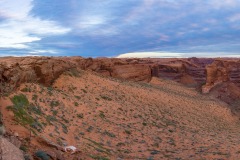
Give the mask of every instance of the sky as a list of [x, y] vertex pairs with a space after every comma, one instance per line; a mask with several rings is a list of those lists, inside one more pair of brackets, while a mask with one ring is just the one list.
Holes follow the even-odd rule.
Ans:
[[240, 57], [240, 0], [17, 0], [0, 0], [0, 56], [72, 56], [95, 57]]

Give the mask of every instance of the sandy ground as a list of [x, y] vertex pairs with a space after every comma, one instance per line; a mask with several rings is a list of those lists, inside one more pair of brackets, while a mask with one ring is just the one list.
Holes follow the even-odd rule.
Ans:
[[[55, 151], [53, 148], [43, 144], [38, 141], [39, 137], [44, 137], [60, 146], [69, 145], [75, 146], [82, 152], [71, 155], [64, 153], [65, 159], [127, 159], [131, 160], [138, 159], [151, 159], [158, 160], [162, 159], [185, 160], [191, 159], [196, 160], [210, 159], [235, 160], [240, 159], [240, 123], [238, 118], [233, 116], [230, 111], [224, 103], [210, 96], [201, 94], [191, 88], [184, 87], [176, 82], [155, 78], [149, 83], [138, 83], [130, 82], [104, 77], [88, 71], [80, 71], [79, 77], [73, 77], [66, 74], [59, 77], [55, 82], [52, 87], [46, 87], [36, 84], [28, 83], [24, 84], [14, 93], [6, 97], [1, 98], [0, 103], [5, 125], [9, 133], [17, 133], [26, 147], [28, 152], [32, 153], [39, 149], [47, 151]], [[37, 123], [34, 127], [27, 125], [23, 127], [15, 121], [14, 114], [7, 106], [12, 106], [11, 97], [21, 94], [24, 94], [29, 101], [31, 107], [39, 110], [29, 109], [28, 113], [34, 118]], [[32, 128], [32, 132], [28, 131]]]

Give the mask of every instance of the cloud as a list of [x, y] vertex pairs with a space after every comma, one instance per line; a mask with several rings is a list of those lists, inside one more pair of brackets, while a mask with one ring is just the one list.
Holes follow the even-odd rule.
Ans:
[[239, 0], [210, 0], [209, 3], [210, 4], [212, 8], [216, 9], [231, 8], [237, 8], [235, 7], [239, 6]]
[[228, 18], [230, 22], [233, 22], [240, 21], [240, 13], [232, 15]]
[[65, 28], [57, 24], [56, 22], [47, 20], [43, 20], [35, 16], [30, 14], [32, 7], [32, 0], [23, 0], [19, 1], [9, 0], [0, 0], [0, 15], [4, 19], [0, 24], [0, 48], [13, 48], [18, 49], [29, 48], [31, 42], [39, 41], [43, 38], [48, 36], [65, 34], [71, 30], [69, 28]]
[[171, 57], [178, 58], [186, 58], [195, 56], [198, 57], [206, 57], [210, 58], [221, 57], [229, 57], [240, 58], [240, 54], [238, 53], [233, 53], [231, 54], [223, 52], [217, 52], [213, 53], [209, 52], [192, 52], [188, 53], [180, 52], [135, 52], [133, 53], [129, 53], [121, 54], [115, 57], [118, 58], [173, 58]]
[[228, 45], [234, 43], [239, 43], [240, 25], [240, 17], [239, 13], [240, 5], [239, 0], [210, 0], [206, 1], [200, 0], [112, 0], [75, 0], [65, 1], [53, 0], [49, 1], [37, 0], [23, 0], [19, 1], [9, 0], [0, 0], [0, 49], [8, 48], [23, 51], [18, 53], [30, 52], [32, 54], [47, 54], [40, 51], [50, 51], [49, 54], [56, 55], [71, 55], [80, 54], [96, 56], [116, 55], [121, 53], [150, 52], [157, 52], [159, 55], [168, 56], [167, 54], [178, 57], [180, 53], [185, 56], [188, 52], [191, 55], [204, 52], [204, 53], [211, 54], [221, 51], [232, 53], [240, 50], [240, 46]]
[[183, 53], [179, 53], [163, 52], [136, 52], [132, 53], [127, 53], [118, 55], [116, 58], [160, 58], [175, 57], [183, 57]]
[[80, 29], [92, 28], [97, 27], [106, 23], [107, 19], [106, 21], [106, 17], [97, 15], [89, 15], [87, 16], [82, 17], [78, 20], [79, 22], [78, 24], [77, 22], [77, 27]]
[[1, 15], [6, 18], [17, 19], [15, 20], [19, 19], [20, 20], [28, 16], [28, 14], [32, 7], [32, 0], [23, 0], [19, 1], [9, 0], [1, 0], [0, 3], [0, 15]]

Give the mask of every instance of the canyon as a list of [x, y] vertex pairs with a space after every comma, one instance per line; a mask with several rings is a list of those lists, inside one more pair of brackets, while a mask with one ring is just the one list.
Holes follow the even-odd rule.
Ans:
[[[155, 59], [147, 58], [143, 59], [95, 58], [70, 57], [5, 57], [0, 59], [0, 91], [1, 97], [0, 102], [1, 120], [6, 129], [3, 141], [7, 144], [11, 142], [24, 153], [25, 157], [39, 159], [39, 153], [51, 159], [175, 159], [196, 159], [200, 158], [213, 159], [238, 159], [239, 137], [237, 133], [240, 131], [239, 125], [240, 107], [240, 59], [223, 58], [189, 58], [179, 59], [175, 58]], [[72, 155], [64, 152], [61, 148], [66, 145], [75, 145], [80, 151]]]
[[0, 58], [0, 80], [1, 84], [0, 89], [1, 94], [12, 91], [18, 87], [21, 83], [34, 82], [49, 86], [63, 73], [70, 70], [78, 70], [76, 69], [89, 70], [98, 73], [102, 75], [116, 78], [138, 82], [141, 81], [146, 82], [150, 82], [152, 77], [157, 77], [172, 80], [188, 86], [197, 88], [201, 87], [202, 93], [209, 93], [214, 88], [222, 84], [230, 83], [227, 85], [236, 86], [236, 91], [237, 93], [240, 86], [240, 60], [230, 59], [193, 58], [183, 59], [173, 59], [169, 58], [163, 59], [134, 59], [100, 58], [92, 59], [94, 58], [71, 57], [39, 57], [17, 58], [10, 57], [12, 58]]

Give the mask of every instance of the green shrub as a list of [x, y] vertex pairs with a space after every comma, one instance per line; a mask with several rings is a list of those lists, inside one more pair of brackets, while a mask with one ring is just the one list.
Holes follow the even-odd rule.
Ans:
[[32, 124], [34, 121], [33, 117], [27, 112], [27, 109], [29, 105], [29, 102], [26, 96], [22, 94], [18, 94], [20, 95], [15, 95], [11, 100], [13, 104], [13, 106], [12, 107], [8, 107], [8, 109], [11, 109], [13, 111], [14, 115], [15, 118], [17, 122], [25, 126], [26, 125]]
[[29, 102], [27, 98], [24, 94], [18, 94], [20, 95], [15, 95], [11, 100], [14, 105], [14, 106], [19, 107], [27, 107], [29, 104]]
[[42, 160], [50, 160], [50, 158], [47, 154], [46, 152], [40, 150], [36, 152], [35, 155], [37, 157], [41, 159]]

